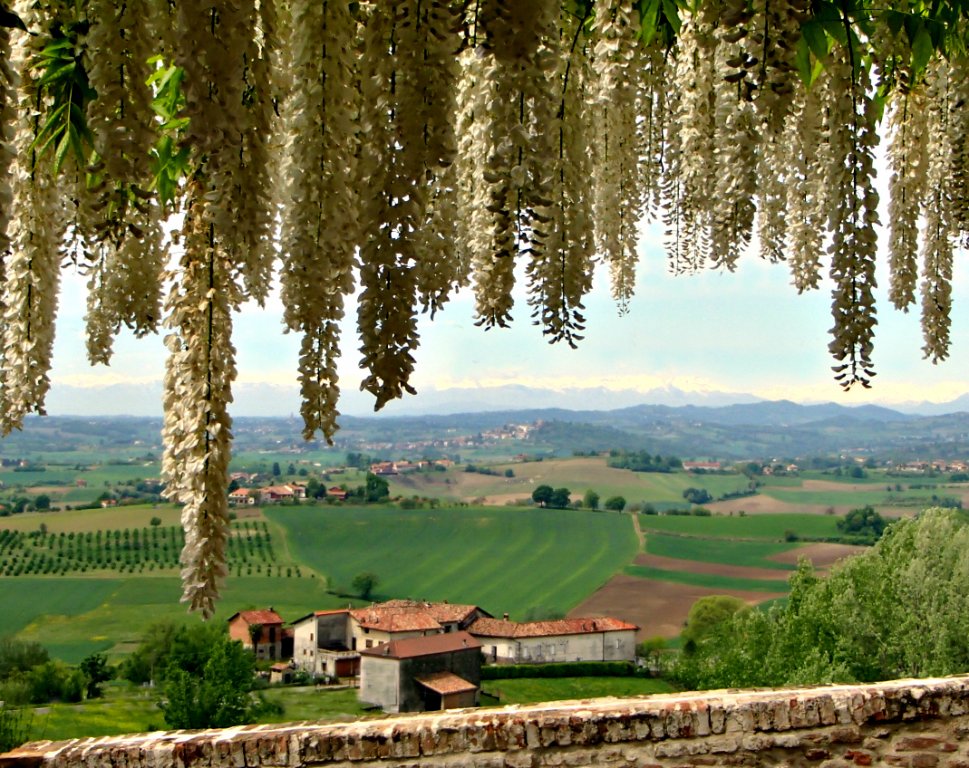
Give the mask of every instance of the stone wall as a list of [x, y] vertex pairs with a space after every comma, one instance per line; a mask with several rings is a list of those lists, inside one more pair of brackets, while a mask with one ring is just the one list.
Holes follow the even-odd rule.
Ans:
[[0, 757], [0, 768], [214, 768], [328, 766], [362, 767], [473, 766], [483, 768], [526, 768], [583, 766], [657, 768], [692, 766], [815, 766], [819, 768], [878, 765], [912, 768], [969, 768], [969, 676], [939, 679], [898, 681], [864, 686], [838, 686], [791, 690], [721, 691], [623, 699], [603, 699], [397, 717], [337, 725], [300, 724], [249, 726], [210, 732], [169, 732], [55, 743], [37, 741]]

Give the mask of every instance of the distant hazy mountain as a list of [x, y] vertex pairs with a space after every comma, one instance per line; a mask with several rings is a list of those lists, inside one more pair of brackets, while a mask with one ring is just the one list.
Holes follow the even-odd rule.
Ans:
[[[646, 390], [612, 390], [601, 387], [552, 389], [513, 385], [475, 388], [423, 389], [415, 396], [389, 403], [382, 412], [373, 413], [373, 397], [348, 385], [341, 396], [340, 412], [361, 417], [402, 418], [455, 414], [471, 414], [552, 409], [587, 413], [619, 411], [637, 421], [652, 420], [676, 411], [679, 418], [724, 424], [798, 425], [834, 419], [897, 421], [909, 415], [932, 416], [969, 411], [969, 393], [947, 403], [907, 403], [890, 408], [876, 405], [846, 407], [833, 402], [801, 406], [788, 400], [767, 401], [747, 393], [684, 390], [671, 386]], [[105, 387], [81, 387], [60, 384], [55, 380], [46, 403], [50, 414], [90, 416], [105, 415], [161, 416], [161, 383], [112, 385]], [[234, 387], [233, 415], [259, 417], [287, 416], [299, 413], [299, 395], [295, 386], [260, 383], [237, 383]]]

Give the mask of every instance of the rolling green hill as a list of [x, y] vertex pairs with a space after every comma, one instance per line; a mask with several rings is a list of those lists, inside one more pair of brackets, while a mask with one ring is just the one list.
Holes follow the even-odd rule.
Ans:
[[638, 545], [629, 517], [575, 510], [526, 509], [505, 507], [461, 507], [411, 511], [376, 507], [301, 506], [266, 509], [266, 516], [286, 531], [291, 552], [298, 561], [326, 576], [337, 589], [347, 589], [355, 575], [366, 570], [376, 573], [380, 579], [375, 598], [406, 597], [477, 604], [497, 615], [507, 612], [518, 619], [530, 614], [565, 613], [632, 560]]

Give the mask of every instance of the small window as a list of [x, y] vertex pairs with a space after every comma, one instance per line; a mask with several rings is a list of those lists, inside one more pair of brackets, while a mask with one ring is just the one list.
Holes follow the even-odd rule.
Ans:
[[314, 633], [311, 632], [310, 635], [310, 641], [312, 642], [314, 639]]
[[366, 648], [370, 648], [373, 646], [373, 642], [371, 639], [367, 639], [365, 645]]

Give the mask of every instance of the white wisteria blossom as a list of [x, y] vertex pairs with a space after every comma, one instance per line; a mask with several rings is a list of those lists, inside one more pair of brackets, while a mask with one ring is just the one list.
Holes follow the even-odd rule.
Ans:
[[[949, 0], [926, 6], [894, 1], [864, 9], [824, 0], [704, 0], [691, 4], [645, 0], [234, 0], [144, 0], [136, 5], [120, 0], [18, 0], [1, 18], [0, 34], [0, 426], [8, 432], [45, 407], [61, 269], [74, 269], [88, 276], [88, 351], [92, 362], [110, 363], [113, 336], [126, 325], [138, 336], [164, 326], [168, 352], [164, 420], [166, 494], [183, 506], [185, 601], [209, 615], [223, 578], [228, 516], [225, 475], [230, 457], [232, 385], [236, 375], [231, 316], [248, 300], [263, 302], [278, 278], [286, 329], [302, 337], [298, 369], [304, 437], [332, 439], [338, 427], [340, 332], [346, 298], [357, 292], [360, 368], [377, 407], [412, 392], [420, 310], [435, 316], [461, 286], [471, 286], [476, 323], [490, 330], [512, 322], [516, 275], [525, 275], [528, 312], [547, 340], [579, 344], [585, 332], [584, 303], [600, 263], [621, 313], [634, 302], [642, 227], [657, 217], [665, 230], [670, 271], [733, 270], [754, 243], [769, 261], [786, 261], [796, 292], [818, 289], [826, 269], [833, 283], [831, 352], [840, 384], [869, 386], [874, 373], [875, 283], [878, 229], [875, 148], [883, 138], [888, 146], [890, 300], [901, 309], [920, 301], [927, 358], [939, 362], [950, 353], [951, 273], [956, 251], [969, 237], [969, 84], [965, 47], [969, 10]], [[163, 217], [175, 212], [174, 235], [162, 240]]]

